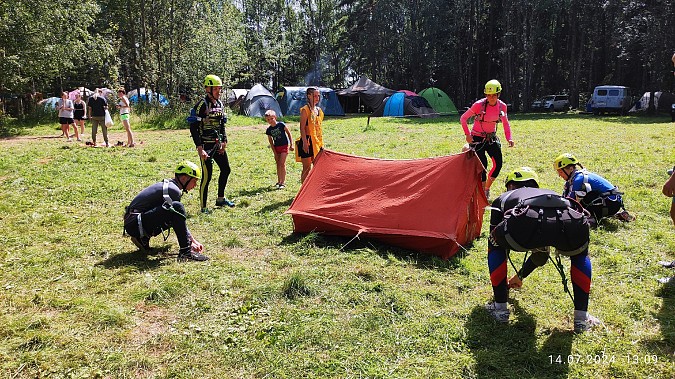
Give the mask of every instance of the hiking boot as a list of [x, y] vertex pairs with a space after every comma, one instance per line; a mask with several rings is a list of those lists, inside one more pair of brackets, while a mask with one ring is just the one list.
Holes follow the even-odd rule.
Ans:
[[601, 320], [591, 314], [587, 314], [585, 319], [574, 319], [574, 333], [582, 333], [587, 331], [597, 326], [602, 324]]
[[190, 250], [190, 251], [183, 253], [184, 252], [179, 252], [177, 259], [178, 262], [184, 262], [192, 260], [193, 261], [204, 261], [209, 260], [209, 257], [201, 253], [196, 251]]
[[229, 207], [234, 207], [235, 205], [234, 203], [226, 198], [225, 198], [221, 200], [216, 200], [215, 205], [219, 207], [225, 206], [225, 205]]
[[621, 212], [616, 214], [615, 215], [614, 217], [624, 222], [631, 222], [635, 220], [637, 218], [636, 217], [630, 214], [625, 210]]
[[488, 312], [497, 322], [502, 323], [508, 323], [510, 314], [510, 311], [507, 309], [498, 309], [495, 302], [491, 302], [487, 304], [486, 303], [485, 308]]
[[145, 251], [150, 250], [150, 247], [149, 242], [150, 238], [146, 236], [138, 238], [131, 236], [130, 237], [131, 241], [135, 244], [134, 245], [138, 247], [140, 251]]

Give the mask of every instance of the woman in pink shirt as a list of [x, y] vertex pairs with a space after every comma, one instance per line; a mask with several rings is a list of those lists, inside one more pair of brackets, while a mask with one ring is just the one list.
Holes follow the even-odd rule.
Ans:
[[[511, 134], [510, 126], [507, 115], [507, 105], [499, 99], [502, 88], [500, 83], [496, 80], [491, 80], [486, 83], [484, 92], [487, 97], [477, 101], [459, 118], [466, 137], [466, 141], [473, 147], [484, 167], [487, 169], [487, 159], [486, 152], [491, 158], [493, 164], [488, 176], [484, 171], [482, 177], [486, 197], [489, 197], [489, 191], [492, 184], [499, 174], [502, 167], [502, 158], [501, 145], [496, 134], [497, 126], [502, 121], [504, 128], [504, 134], [510, 148], [514, 146]], [[473, 127], [470, 132], [468, 126], [468, 120], [474, 116]]]

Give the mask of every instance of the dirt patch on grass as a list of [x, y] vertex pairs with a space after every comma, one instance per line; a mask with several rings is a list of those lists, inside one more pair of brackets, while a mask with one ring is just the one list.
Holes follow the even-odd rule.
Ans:
[[135, 306], [135, 313], [134, 317], [136, 325], [132, 330], [129, 336], [130, 342], [135, 346], [141, 346], [152, 340], [152, 339], [165, 333], [169, 330], [171, 322], [175, 321], [175, 316], [167, 310], [156, 306], [141, 303]]

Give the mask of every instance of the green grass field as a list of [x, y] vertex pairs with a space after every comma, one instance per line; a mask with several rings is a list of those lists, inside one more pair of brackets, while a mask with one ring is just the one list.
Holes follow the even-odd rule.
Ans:
[[[299, 189], [300, 164], [289, 158], [286, 190], [272, 190], [277, 177], [262, 121], [236, 116], [230, 120], [228, 154], [233, 168], [226, 194], [238, 206], [200, 215], [197, 190], [183, 197], [191, 231], [206, 247], [208, 263], [176, 263], [176, 237], [151, 239], [156, 254], [142, 255], [122, 233], [122, 210], [142, 188], [171, 174], [177, 161], [198, 158], [188, 132], [177, 120], [163, 129], [146, 119], [131, 119], [139, 145], [135, 148], [91, 148], [63, 141], [56, 123], [5, 126], [0, 144], [0, 225], [3, 231], [0, 252], [0, 376], [7, 378], [566, 378], [675, 378], [675, 286], [658, 284], [657, 279], [675, 272], [656, 265], [658, 260], [675, 260], [675, 234], [668, 213], [671, 202], [660, 193], [667, 171], [675, 162], [675, 127], [667, 118], [599, 117], [570, 114], [511, 115], [515, 148], [503, 148], [505, 165], [491, 196], [499, 194], [506, 172], [524, 164], [536, 169], [544, 186], [561, 192], [563, 184], [551, 167], [558, 153], [573, 152], [587, 168], [603, 175], [625, 192], [626, 206], [638, 219], [629, 225], [611, 219], [592, 232], [590, 249], [594, 272], [589, 312], [603, 320], [605, 326], [582, 335], [572, 334], [572, 303], [563, 290], [558, 273], [550, 263], [528, 276], [521, 291], [511, 291], [512, 316], [509, 326], [496, 325], [482, 307], [492, 296], [486, 259], [486, 221], [481, 238], [449, 262], [369, 241], [355, 241], [344, 247], [349, 238], [293, 234], [291, 217], [284, 214]], [[386, 158], [419, 158], [457, 153], [464, 142], [457, 116], [431, 120], [373, 119], [368, 127], [364, 117], [326, 119], [323, 136], [329, 149], [359, 155]], [[119, 122], [111, 131], [111, 141], [125, 140]], [[297, 118], [289, 121], [294, 138], [298, 136]], [[212, 181], [210, 197], [215, 202], [215, 185]], [[523, 253], [513, 254], [517, 265]]]

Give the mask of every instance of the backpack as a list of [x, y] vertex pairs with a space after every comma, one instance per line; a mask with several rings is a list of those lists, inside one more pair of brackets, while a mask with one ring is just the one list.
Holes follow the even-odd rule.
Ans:
[[554, 194], [541, 194], [521, 200], [515, 207], [504, 212], [503, 220], [492, 230], [492, 237], [498, 245], [517, 251], [526, 251], [547, 246], [554, 246], [561, 255], [572, 256], [579, 254], [588, 247], [590, 235], [589, 213], [575, 200]]

